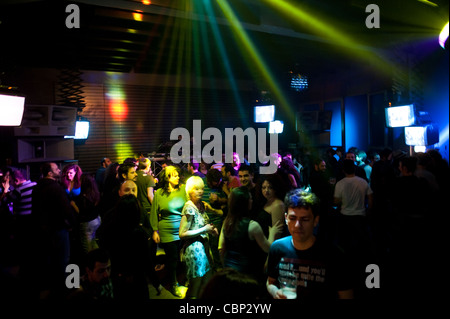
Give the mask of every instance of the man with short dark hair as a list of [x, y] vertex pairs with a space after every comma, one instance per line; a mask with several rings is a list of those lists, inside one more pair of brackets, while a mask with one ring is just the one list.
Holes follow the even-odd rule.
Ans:
[[328, 173], [326, 161], [322, 158], [316, 158], [313, 163], [314, 165], [311, 171], [309, 179], [311, 190], [320, 200], [321, 211], [320, 213], [321, 219], [319, 227], [319, 233], [332, 239], [334, 235], [335, 214], [332, 209], [333, 205], [334, 180]]
[[372, 195], [373, 193], [367, 181], [356, 175], [356, 166], [353, 160], [349, 159], [345, 159], [343, 162], [343, 170], [345, 174], [344, 178], [336, 183], [334, 195], [336, 205], [341, 205], [340, 211], [342, 215], [349, 216], [365, 216], [367, 208], [366, 205], [366, 197], [368, 200], [369, 209], [372, 207]]
[[[255, 199], [256, 197], [256, 189], [254, 181], [254, 172], [250, 165], [245, 164], [241, 164], [238, 171], [238, 175], [241, 185], [247, 187], [250, 193], [252, 198]], [[250, 212], [250, 216], [256, 216], [257, 212], [255, 211], [257, 206], [252, 204], [252, 207]]]
[[200, 164], [196, 161], [190, 161], [192, 162], [188, 163], [187, 168], [189, 176], [198, 176], [202, 178], [206, 178], [206, 175], [199, 171], [199, 168]]
[[149, 235], [148, 240], [150, 257], [151, 269], [149, 269], [149, 274], [150, 280], [157, 290], [158, 294], [161, 292], [161, 287], [159, 278], [156, 273], [155, 267], [161, 268], [161, 265], [156, 265], [157, 243], [152, 239], [153, 230], [150, 224], [150, 220], [151, 206], [153, 202], [154, 194], [154, 189], [156, 186], [154, 179], [150, 172], [151, 168], [151, 161], [147, 158], [139, 158], [139, 166], [137, 172], [136, 187], [137, 185], [137, 197], [142, 206], [143, 210], [141, 223]]
[[111, 262], [107, 251], [101, 248], [91, 250], [85, 257], [84, 266], [86, 272], [81, 279], [81, 286], [74, 292], [70, 295], [68, 299], [73, 300], [80, 300], [84, 301], [95, 300], [109, 300], [113, 299], [113, 287], [110, 275], [111, 267]]
[[254, 174], [253, 170], [250, 166], [245, 164], [241, 164], [238, 171], [238, 175], [240, 182], [242, 186], [246, 186], [249, 190], [250, 191], [255, 188], [254, 178]]
[[[332, 244], [322, 241], [314, 235], [314, 229], [319, 221], [319, 202], [317, 197], [312, 193], [300, 189], [296, 189], [289, 192], [285, 198], [285, 205], [287, 209], [285, 216], [286, 224], [291, 235], [275, 241], [270, 248], [267, 267], [268, 278], [266, 286], [269, 293], [274, 299], [287, 299], [289, 295], [301, 301], [315, 300], [320, 301], [353, 298], [353, 291], [349, 271], [344, 254]], [[292, 285], [289, 291], [285, 286]]]
[[136, 182], [137, 178], [137, 175], [136, 170], [137, 166], [133, 163], [127, 162], [128, 163], [123, 162], [125, 163], [119, 165], [118, 172], [118, 176], [120, 184], [121, 183], [126, 180], [131, 180], [135, 182]]
[[31, 214], [32, 202], [32, 191], [36, 183], [26, 179], [24, 176], [23, 172], [19, 170], [15, 170], [12, 175], [13, 179], [14, 189], [11, 194], [13, 202], [13, 208], [15, 216], [28, 216]]
[[100, 166], [97, 170], [95, 175], [95, 179], [96, 181], [100, 192], [103, 192], [103, 186], [105, 177], [105, 173], [106, 169], [112, 162], [109, 157], [105, 157], [101, 160], [100, 165]]
[[54, 297], [60, 297], [65, 290], [66, 267], [69, 263], [70, 249], [69, 232], [73, 226], [75, 213], [73, 208], [70, 203], [64, 188], [58, 183], [61, 171], [56, 163], [46, 163], [41, 166], [42, 178], [38, 181], [32, 192], [32, 210], [31, 215], [35, 224], [36, 242], [36, 255], [37, 261], [36, 274], [42, 282], [38, 283], [41, 290], [41, 297], [48, 297], [48, 293], [53, 294]]
[[[210, 168], [206, 175], [206, 182], [204, 188], [204, 192], [202, 197], [202, 201], [209, 203], [211, 207], [206, 212], [211, 222], [217, 229], [220, 232], [227, 209], [226, 205], [228, 200], [226, 195], [222, 189], [222, 174], [218, 169]], [[209, 243], [211, 251], [212, 261], [211, 265], [214, 271], [223, 267], [218, 247], [219, 236], [209, 236]]]
[[22, 277], [27, 278], [23, 281], [30, 281], [27, 277], [30, 273], [32, 249], [29, 242], [33, 240], [32, 234], [35, 227], [31, 214], [32, 210], [32, 195], [33, 189], [36, 185], [36, 182], [26, 179], [24, 173], [18, 169], [13, 171], [12, 175], [12, 179], [14, 187], [13, 191], [10, 192], [9, 197], [13, 204], [13, 209], [15, 221], [15, 238], [17, 243], [17, 247], [19, 259], [20, 271]]
[[342, 248], [347, 251], [352, 261], [355, 276], [359, 277], [358, 283], [362, 284], [362, 280], [365, 275], [363, 267], [370, 263], [370, 259], [373, 258], [371, 250], [371, 245], [366, 214], [373, 206], [373, 192], [366, 180], [356, 175], [356, 165], [352, 159], [345, 159], [343, 162], [343, 170], [346, 176], [336, 183], [334, 194], [334, 202], [338, 207], [340, 213], [338, 216], [337, 240]]
[[[359, 160], [358, 154], [359, 150], [355, 148], [352, 148], [346, 153], [345, 158], [353, 161], [355, 165], [355, 174], [356, 176], [361, 178], [368, 182], [366, 174], [363, 167], [359, 166], [358, 163], [358, 158]], [[345, 172], [341, 172], [341, 176], [340, 176], [339, 180], [345, 177]]]
[[153, 177], [150, 173], [151, 165], [151, 161], [147, 158], [139, 158], [139, 164], [137, 172], [137, 177], [135, 181], [138, 188], [138, 193], [137, 197], [148, 214], [151, 209], [151, 205], [153, 201], [154, 191], [156, 184]]
[[239, 179], [235, 176], [236, 172], [231, 164], [227, 163], [221, 167], [221, 170], [224, 182], [223, 187], [223, 191], [229, 196], [231, 190], [234, 188], [241, 186]]

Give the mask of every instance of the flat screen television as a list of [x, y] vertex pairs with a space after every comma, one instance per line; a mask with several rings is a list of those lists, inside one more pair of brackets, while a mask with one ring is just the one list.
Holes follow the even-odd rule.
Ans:
[[75, 132], [75, 136], [63, 136], [66, 138], [71, 138], [79, 140], [83, 140], [87, 139], [89, 134], [90, 122], [86, 120], [78, 120], [80, 121], [76, 121]]
[[20, 126], [22, 121], [24, 110], [25, 97], [21, 96], [10, 95], [4, 94], [0, 94], [0, 126]]
[[425, 126], [413, 126], [405, 127], [405, 143], [410, 146], [426, 146], [435, 144], [439, 142], [439, 129], [437, 125], [433, 124], [430, 124]]
[[262, 106], [255, 106], [254, 109], [254, 122], [257, 123], [265, 123], [269, 122], [274, 121], [275, 115], [275, 105], [266, 105]]
[[385, 109], [386, 124], [387, 127], [404, 127], [413, 125], [416, 123], [416, 119], [415, 114], [416, 114], [414, 104], [408, 104], [410, 105], [397, 106], [389, 107]]
[[277, 121], [273, 121], [269, 122], [269, 128], [268, 130], [270, 134], [279, 134], [283, 132], [284, 127], [284, 123], [285, 122], [276, 120]]

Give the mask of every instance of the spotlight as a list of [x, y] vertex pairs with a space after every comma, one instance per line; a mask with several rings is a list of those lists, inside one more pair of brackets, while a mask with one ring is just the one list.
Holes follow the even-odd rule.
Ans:
[[449, 34], [449, 22], [447, 22], [447, 23], [443, 28], [439, 36], [439, 43], [441, 47], [445, 49], [446, 42], [448, 38]]

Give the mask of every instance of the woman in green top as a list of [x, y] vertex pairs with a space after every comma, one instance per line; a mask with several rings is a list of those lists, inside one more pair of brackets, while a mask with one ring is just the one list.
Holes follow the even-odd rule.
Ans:
[[185, 186], [180, 184], [180, 179], [178, 169], [174, 166], [167, 166], [161, 173], [162, 178], [161, 183], [161, 187], [155, 192], [150, 215], [151, 225], [153, 229], [153, 239], [156, 243], [160, 243], [165, 252], [165, 268], [167, 272], [169, 284], [169, 291], [175, 296], [180, 298], [182, 297], [177, 280], [177, 269], [179, 262], [181, 244], [179, 234], [179, 230], [181, 219], [181, 213], [184, 205], [187, 200], [186, 197]]

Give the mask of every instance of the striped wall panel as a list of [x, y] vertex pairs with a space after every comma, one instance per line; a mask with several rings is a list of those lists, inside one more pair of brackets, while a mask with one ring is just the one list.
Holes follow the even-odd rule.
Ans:
[[191, 131], [193, 119], [202, 119], [202, 130], [208, 127], [217, 127], [223, 132], [225, 127], [246, 127], [250, 124], [249, 120], [251, 113], [248, 92], [238, 98], [229, 90], [180, 88], [181, 87], [153, 87], [133, 85], [105, 84], [97, 84], [83, 83], [86, 106], [81, 114], [91, 122], [89, 137], [84, 144], [75, 144], [75, 157], [84, 172], [95, 172], [104, 156], [120, 163], [127, 157], [134, 157], [138, 152], [147, 153], [158, 151], [161, 144], [170, 141], [170, 132], [177, 127], [183, 127]]

